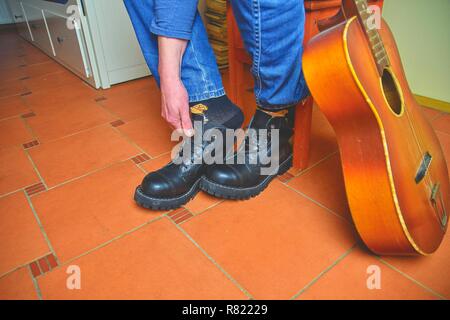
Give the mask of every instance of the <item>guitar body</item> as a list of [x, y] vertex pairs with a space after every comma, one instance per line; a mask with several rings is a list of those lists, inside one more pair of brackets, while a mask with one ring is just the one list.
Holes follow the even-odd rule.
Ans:
[[390, 60], [390, 64], [380, 76], [365, 33], [359, 21], [354, 17], [320, 34], [310, 41], [305, 50], [303, 59], [305, 76], [314, 99], [335, 130], [339, 146], [348, 200], [354, 222], [361, 237], [369, 248], [377, 254], [388, 255], [431, 254], [439, 247], [447, 228], [447, 215], [449, 211], [449, 174], [441, 147], [436, 135], [424, 116], [408, 85], [394, 38], [386, 22], [378, 31]]

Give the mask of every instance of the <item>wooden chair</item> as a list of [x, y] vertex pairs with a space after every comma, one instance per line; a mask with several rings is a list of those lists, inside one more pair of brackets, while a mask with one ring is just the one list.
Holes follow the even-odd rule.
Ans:
[[[251, 65], [251, 59], [245, 49], [230, 5], [228, 5], [227, 14], [229, 51], [229, 74], [230, 84], [229, 95], [231, 100], [239, 106], [244, 106], [244, 101], [243, 96], [246, 89], [244, 86], [245, 65]], [[309, 157], [311, 126], [312, 119], [313, 99], [309, 97], [298, 105], [296, 116], [294, 143], [294, 167], [301, 170], [307, 168]], [[319, 28], [323, 30], [323, 25], [332, 25], [334, 21], [339, 22], [339, 14], [342, 0], [305, 0], [306, 17], [304, 42], [305, 44], [314, 36], [319, 33]], [[371, 0], [370, 3], [379, 5], [382, 9], [383, 0]], [[252, 114], [255, 110], [244, 110], [244, 114]]]

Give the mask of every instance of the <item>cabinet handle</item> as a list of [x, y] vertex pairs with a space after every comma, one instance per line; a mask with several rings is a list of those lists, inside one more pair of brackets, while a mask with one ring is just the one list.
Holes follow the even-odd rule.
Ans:
[[38, 29], [38, 26], [34, 24], [31, 24], [31, 28], [34, 30]]
[[15, 19], [22, 19], [23, 17], [23, 15], [14, 15]]
[[57, 38], [57, 42], [60, 44], [62, 44], [64, 42], [65, 38], [63, 37], [58, 36]]

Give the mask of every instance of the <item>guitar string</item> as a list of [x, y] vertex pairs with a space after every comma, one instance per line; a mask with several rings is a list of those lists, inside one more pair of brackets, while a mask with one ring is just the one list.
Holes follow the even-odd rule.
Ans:
[[[421, 146], [424, 145], [422, 135], [418, 134], [416, 129], [413, 123], [411, 115], [406, 105], [404, 105], [404, 109], [407, 116], [408, 122], [409, 125], [414, 137], [414, 140], [419, 152], [419, 158], [416, 157], [416, 160], [422, 163], [424, 159], [425, 154], [423, 150], [426, 150]], [[385, 53], [382, 59], [378, 60], [376, 54], [376, 50], [373, 50], [373, 46], [371, 44], [371, 50], [373, 53], [377, 65], [381, 62], [386, 59], [387, 65], [391, 65], [389, 57], [382, 38], [379, 33], [375, 30], [375, 35], [377, 38], [377, 44], [381, 45], [382, 51]], [[431, 193], [433, 192], [434, 181], [432, 169], [426, 171], [425, 177], [424, 184]], [[357, 7], [357, 10], [363, 23], [367, 23], [362, 16], [362, 12], [367, 11], [368, 7], [366, 0], [354, 0]], [[441, 224], [442, 219], [434, 209], [436, 217]], [[359, 9], [359, 4], [362, 4], [362, 10]], [[370, 36], [366, 28], [364, 27], [368, 36]]]
[[[367, 21], [362, 16], [362, 12], [367, 12], [368, 8], [367, 1], [365, 0], [354, 0], [358, 12], [362, 21], [363, 27], [368, 37], [370, 37], [369, 32], [367, 28]], [[416, 136], [415, 130], [411, 123], [411, 120], [407, 109], [405, 105], [405, 110], [407, 114], [408, 122], [412, 131], [413, 131], [414, 139], [416, 145], [419, 151], [419, 159], [415, 154], [416, 160], [421, 161], [421, 155], [423, 152], [419, 142]], [[377, 37], [378, 44], [379, 42], [382, 47], [384, 54], [384, 58], [378, 61], [385, 61], [389, 65], [391, 64], [383, 41], [379, 33], [375, 29], [375, 34], [373, 35]], [[378, 62], [375, 56], [374, 58], [375, 62], [378, 66]], [[375, 54], [371, 46], [370, 46], [373, 54]], [[370, 44], [370, 38], [369, 41]]]

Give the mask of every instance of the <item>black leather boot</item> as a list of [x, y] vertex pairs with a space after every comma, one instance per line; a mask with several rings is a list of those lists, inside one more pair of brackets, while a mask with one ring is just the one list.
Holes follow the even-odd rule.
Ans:
[[195, 163], [195, 157], [200, 156], [203, 148], [196, 146], [192, 138], [192, 142], [186, 139], [186, 143], [192, 143], [192, 150], [191, 161], [182, 161], [184, 154], [179, 152], [178, 159], [171, 162], [168, 165], [157, 171], [149, 174], [144, 178], [140, 186], [137, 187], [134, 198], [139, 205], [145, 208], [155, 210], [169, 210], [178, 208], [190, 201], [199, 191], [199, 184], [202, 177], [205, 172], [205, 165], [201, 163]]
[[[214, 196], [227, 199], [242, 200], [249, 199], [258, 195], [262, 192], [277, 175], [281, 175], [288, 171], [292, 166], [292, 145], [294, 114], [296, 108], [292, 107], [281, 112], [269, 112], [258, 109], [250, 124], [247, 132], [244, 140], [237, 152], [233, 156], [231, 165], [227, 163], [212, 165], [208, 167], [200, 185], [201, 189]], [[270, 129], [278, 129], [278, 138], [273, 133]], [[269, 162], [261, 156], [261, 152], [269, 158], [271, 158]], [[278, 149], [278, 154], [272, 154], [272, 150]], [[267, 129], [267, 135], [265, 135], [261, 129]], [[239, 152], [241, 159], [239, 163]], [[262, 137], [258, 135], [262, 133]]]
[[[134, 198], [138, 205], [148, 209], [157, 210], [170, 210], [178, 208], [190, 201], [200, 190], [199, 185], [207, 166], [203, 160], [204, 153], [205, 149], [214, 150], [214, 140], [210, 141], [204, 141], [202, 135], [206, 130], [214, 128], [223, 131], [228, 127], [235, 125], [241, 126], [243, 120], [243, 116], [240, 110], [222, 126], [210, 120], [203, 112], [203, 105], [194, 105], [191, 109], [191, 113], [195, 128], [197, 128], [197, 124], [201, 123], [200, 138], [197, 132], [195, 137], [184, 141], [191, 146], [189, 154], [183, 154], [183, 148], [176, 158], [166, 166], [159, 170], [148, 174], [137, 188], [135, 192]], [[227, 152], [223, 150], [223, 158]]]

